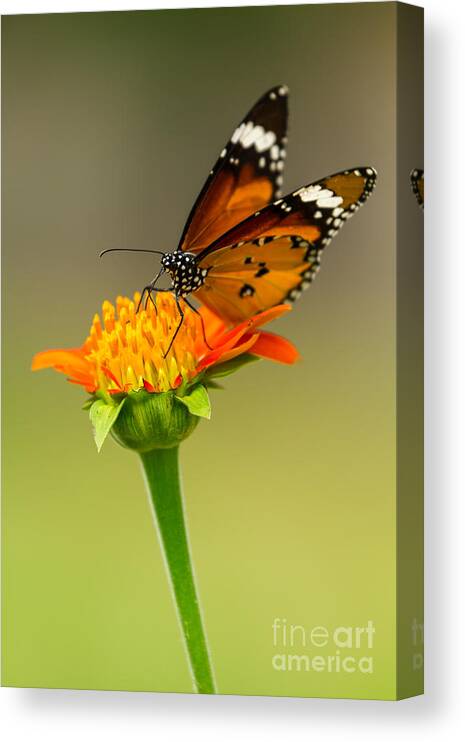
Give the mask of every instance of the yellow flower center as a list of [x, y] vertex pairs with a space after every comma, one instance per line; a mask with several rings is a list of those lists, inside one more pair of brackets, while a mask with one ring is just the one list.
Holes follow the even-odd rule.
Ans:
[[183, 304], [184, 320], [175, 340], [166, 356], [167, 351], [181, 319], [175, 300], [171, 293], [158, 293], [155, 297], [156, 306], [150, 301], [136, 313], [141, 294], [136, 293], [133, 301], [126, 297], [117, 297], [116, 306], [106, 300], [102, 306], [102, 320], [96, 313], [84, 349], [87, 359], [94, 367], [96, 386], [107, 391], [122, 390], [126, 391], [142, 389], [146, 380], [156, 392], [164, 392], [177, 387], [182, 381], [192, 379], [198, 362], [205, 352], [201, 322], [197, 314]]

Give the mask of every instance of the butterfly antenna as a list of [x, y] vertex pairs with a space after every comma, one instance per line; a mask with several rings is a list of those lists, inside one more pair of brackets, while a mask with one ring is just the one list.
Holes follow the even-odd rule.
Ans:
[[155, 254], [163, 256], [165, 253], [155, 250], [148, 249], [116, 248], [109, 248], [111, 249], [106, 249], [102, 251], [99, 255], [100, 258], [107, 253], [119, 251], [120, 252], [124, 251], [129, 252], [142, 252]]

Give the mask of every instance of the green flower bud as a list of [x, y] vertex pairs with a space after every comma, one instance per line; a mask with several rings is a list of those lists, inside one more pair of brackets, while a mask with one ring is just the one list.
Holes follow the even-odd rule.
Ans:
[[193, 432], [199, 421], [199, 417], [191, 413], [186, 405], [179, 400], [173, 391], [162, 393], [150, 393], [142, 390], [128, 395], [111, 429], [111, 434], [116, 441], [126, 448], [142, 453], [157, 449], [163, 449], [176, 447]]

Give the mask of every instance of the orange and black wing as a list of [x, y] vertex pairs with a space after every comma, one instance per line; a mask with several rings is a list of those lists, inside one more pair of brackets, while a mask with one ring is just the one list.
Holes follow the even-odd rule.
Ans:
[[423, 210], [424, 207], [424, 171], [420, 169], [413, 169], [410, 174], [411, 186], [418, 203]]
[[319, 269], [321, 252], [343, 225], [369, 197], [376, 183], [376, 172], [373, 167], [360, 168], [343, 171], [301, 188], [286, 197], [277, 200], [234, 227], [198, 255], [198, 265], [207, 271], [204, 285], [196, 292], [196, 297], [222, 318], [230, 322], [242, 320], [279, 303], [296, 300], [303, 290], [309, 286]]
[[190, 213], [182, 235], [178, 249], [188, 252], [198, 253], [237, 224], [278, 197], [281, 184], [285, 153], [287, 121], [287, 87], [277, 86], [266, 93], [254, 106], [235, 130], [219, 157], [200, 193]]

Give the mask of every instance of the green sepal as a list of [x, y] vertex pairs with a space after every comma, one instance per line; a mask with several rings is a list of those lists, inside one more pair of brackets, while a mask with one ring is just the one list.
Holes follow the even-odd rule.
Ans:
[[205, 380], [227, 376], [235, 372], [243, 366], [261, 360], [258, 356], [246, 353], [224, 362], [211, 367], [205, 374]]
[[211, 408], [209, 396], [206, 387], [202, 384], [198, 384], [190, 389], [187, 394], [180, 396], [176, 395], [176, 399], [184, 405], [185, 405], [191, 414], [202, 418], [210, 419], [211, 415]]
[[90, 409], [94, 403], [95, 401], [95, 397], [90, 397], [92, 398], [87, 399], [83, 405], [82, 406], [82, 410], [86, 411]]
[[129, 392], [125, 397], [126, 402], [122, 411], [111, 430], [112, 437], [121, 445], [132, 450], [142, 453], [157, 449], [169, 448], [177, 446], [191, 434], [199, 422], [199, 417], [190, 413], [186, 405], [180, 403], [173, 391], [158, 393], [150, 393], [144, 390]]
[[111, 402], [110, 403], [100, 398], [96, 398], [93, 402], [89, 410], [89, 416], [93, 427], [94, 437], [98, 452], [100, 452], [103, 444], [110, 431], [117, 419], [126, 400], [124, 397], [118, 404]]

